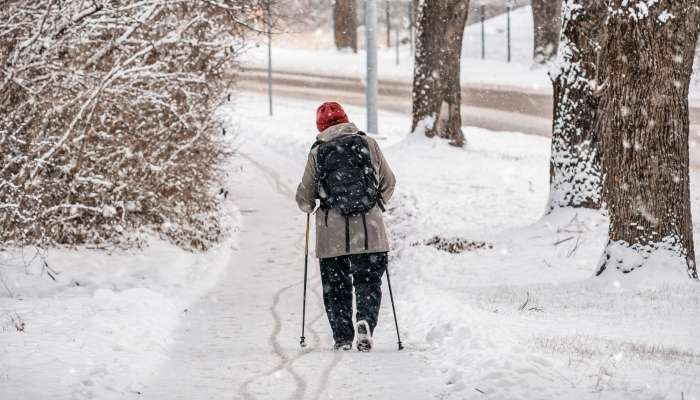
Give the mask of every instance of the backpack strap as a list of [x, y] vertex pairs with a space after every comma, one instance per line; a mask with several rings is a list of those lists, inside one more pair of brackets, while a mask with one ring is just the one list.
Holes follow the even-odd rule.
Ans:
[[315, 141], [312, 145], [310, 150], [312, 150], [322, 144], [323, 142], [323, 141], [319, 139]]
[[383, 197], [381, 192], [378, 188], [378, 190], [377, 197], [378, 195], [377, 204], [378, 206], [382, 212], [382, 213], [386, 212], [386, 209], [384, 203]]
[[[317, 139], [312, 145], [309, 151], [310, 154], [315, 148], [320, 146], [323, 142], [321, 140]], [[320, 183], [320, 181], [317, 173], [314, 180], [314, 186], [316, 191], [316, 195], [318, 199], [318, 187]], [[326, 225], [327, 227], [328, 212], [326, 209], [326, 214], [325, 219]], [[318, 159], [315, 166], [317, 171], [319, 170]], [[319, 208], [323, 209], [323, 201], [321, 201], [321, 204]]]
[[363, 212], [362, 216], [362, 220], [364, 229], [364, 244], [365, 250], [369, 250], [368, 230], [367, 227], [365, 214]]
[[[381, 191], [378, 190], [377, 194], [378, 198], [377, 204], [381, 211], [384, 212], [386, 211], [384, 204], [384, 200], [383, 200]], [[367, 135], [364, 131], [358, 130], [356, 134], [363, 137], [367, 137]], [[377, 183], [377, 188], [379, 189], [379, 187], [376, 176], [372, 177], [374, 178], [375, 183]], [[366, 226], [365, 228], [365, 233], [366, 231]], [[375, 171], [376, 175], [377, 171]], [[369, 142], [368, 145], [369, 147]]]
[[350, 253], [350, 241], [349, 222], [349, 216], [345, 216], [345, 226], [346, 246], [346, 252]]

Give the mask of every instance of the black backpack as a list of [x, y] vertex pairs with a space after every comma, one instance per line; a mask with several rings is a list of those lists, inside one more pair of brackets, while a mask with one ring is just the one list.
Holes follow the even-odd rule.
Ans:
[[312, 148], [317, 147], [317, 192], [321, 202], [321, 208], [326, 211], [326, 219], [328, 210], [333, 209], [346, 217], [346, 247], [349, 252], [349, 226], [348, 217], [356, 215], [362, 215], [365, 231], [365, 248], [368, 248], [365, 214], [378, 204], [381, 209], [383, 208], [379, 186], [374, 168], [371, 160], [369, 147], [364, 132], [358, 131], [357, 134], [344, 135], [327, 142], [317, 141]]

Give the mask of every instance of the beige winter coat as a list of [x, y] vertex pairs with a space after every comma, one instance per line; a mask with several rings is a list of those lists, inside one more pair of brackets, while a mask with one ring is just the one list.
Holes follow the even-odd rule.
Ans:
[[[351, 216], [349, 222], [350, 252], [346, 251], [346, 224], [345, 217], [335, 210], [329, 210], [326, 220], [326, 211], [320, 209], [315, 213], [316, 231], [316, 256], [320, 258], [329, 258], [349, 254], [353, 254], [390, 251], [381, 209], [376, 206], [365, 215], [367, 229], [368, 249], [365, 249], [364, 227], [361, 215]], [[319, 197], [315, 183], [317, 171], [316, 157], [317, 146], [310, 152], [302, 180], [297, 189], [296, 198], [299, 207], [303, 212], [310, 213], [316, 208], [316, 201]], [[395, 176], [386, 161], [376, 141], [370, 137], [366, 136], [370, 153], [370, 157], [378, 178], [379, 186], [385, 204], [392, 196], [395, 185]], [[331, 126], [318, 135], [317, 139], [326, 142], [342, 136], [356, 133], [359, 129], [352, 123], [345, 123]]]

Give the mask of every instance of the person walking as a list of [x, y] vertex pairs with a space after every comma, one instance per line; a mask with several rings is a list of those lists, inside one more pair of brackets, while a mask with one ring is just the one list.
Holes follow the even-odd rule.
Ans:
[[[316, 255], [320, 260], [320, 270], [323, 289], [323, 300], [335, 343], [334, 349], [350, 350], [356, 338], [358, 351], [370, 351], [373, 344], [372, 336], [376, 325], [381, 302], [381, 279], [388, 266], [389, 245], [382, 214], [386, 203], [392, 196], [395, 185], [395, 177], [376, 141], [359, 130], [348, 118], [341, 105], [335, 102], [327, 102], [319, 106], [316, 113], [316, 122], [319, 133], [310, 151], [301, 182], [297, 188], [296, 201], [300, 209], [306, 213], [315, 213], [316, 239]], [[353, 286], [355, 290], [356, 312], [356, 328], [352, 322], [352, 294]], [[317, 199], [320, 205], [317, 210]]]

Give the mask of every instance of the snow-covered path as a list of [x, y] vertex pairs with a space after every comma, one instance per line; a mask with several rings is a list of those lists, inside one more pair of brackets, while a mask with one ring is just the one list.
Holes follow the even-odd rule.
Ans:
[[[699, 328], [697, 288], [681, 274], [663, 274], [664, 284], [645, 284], [645, 275], [635, 275], [636, 281], [613, 276], [608, 279], [591, 279], [598, 255], [606, 240], [606, 219], [597, 213], [565, 212], [538, 221], [547, 193], [548, 144], [545, 138], [512, 133], [497, 134], [468, 127], [469, 148], [458, 151], [444, 143], [417, 136], [405, 137], [405, 116], [382, 112], [379, 141], [400, 182], [387, 214], [387, 224], [394, 237], [391, 268], [405, 350], [397, 353], [389, 297], [384, 295], [373, 353], [331, 352], [332, 338], [322, 306], [317, 260], [311, 255], [306, 335], [309, 348], [299, 349], [303, 268], [303, 215], [297, 209], [292, 195], [314, 136], [313, 103], [280, 98], [273, 118], [267, 117], [266, 98], [243, 94], [236, 105], [221, 110], [227, 132], [235, 132], [236, 164], [231, 170], [230, 197], [243, 213], [238, 245], [227, 275], [182, 316], [182, 322], [157, 376], [141, 392], [147, 399], [459, 399], [528, 400], [561, 398], [583, 400], [698, 399], [697, 371], [700, 365], [695, 335]], [[425, 244], [433, 235], [482, 241], [491, 247], [452, 254]], [[347, 110], [359, 126], [364, 126], [362, 110], [350, 105]]]
[[235, 196], [243, 214], [240, 247], [226, 277], [207, 295], [188, 310], [159, 376], [143, 394], [148, 399], [317, 399], [383, 398], [428, 399], [439, 393], [439, 382], [426, 364], [420, 351], [412, 348], [397, 353], [388, 296], [385, 296], [376, 337], [376, 348], [372, 353], [334, 352], [328, 324], [323, 310], [317, 260], [310, 256], [306, 338], [309, 346], [303, 351], [299, 346], [303, 268], [303, 244], [304, 216], [295, 207], [292, 188], [261, 160], [267, 160], [254, 154], [242, 156], [231, 195]]
[[[700, 293], [683, 271], [647, 269], [646, 273], [592, 277], [607, 237], [607, 217], [601, 213], [567, 209], [541, 218], [548, 192], [549, 142], [542, 137], [464, 127], [469, 145], [460, 151], [442, 141], [406, 134], [407, 116], [380, 110], [380, 135], [376, 136], [398, 179], [397, 192], [390, 202], [386, 222], [392, 236], [391, 271], [405, 351], [397, 352], [390, 303], [385, 294], [373, 353], [332, 352], [330, 330], [323, 311], [316, 258], [311, 256], [306, 337], [310, 347], [299, 349], [303, 268], [303, 214], [298, 211], [292, 197], [315, 134], [314, 102], [277, 97], [274, 117], [268, 117], [266, 97], [245, 93], [219, 111], [237, 153], [228, 169], [227, 224], [236, 230], [221, 247], [206, 253], [190, 253], [153, 238], [148, 248], [107, 254], [94, 250], [55, 249], [45, 256], [57, 280], [42, 273], [42, 259], [28, 248], [0, 255], [0, 293], [0, 307], [27, 322], [24, 332], [0, 320], [0, 399], [245, 399], [337, 399], [548, 400], [552, 399], [619, 400], [700, 399], [700, 350], [696, 334], [700, 329]], [[693, 215], [700, 215], [698, 172], [691, 172]], [[363, 109], [350, 105], [345, 109], [358, 126], [365, 126]], [[441, 242], [465, 246], [460, 254], [438, 247]], [[694, 226], [695, 246], [700, 246], [700, 224]]]

